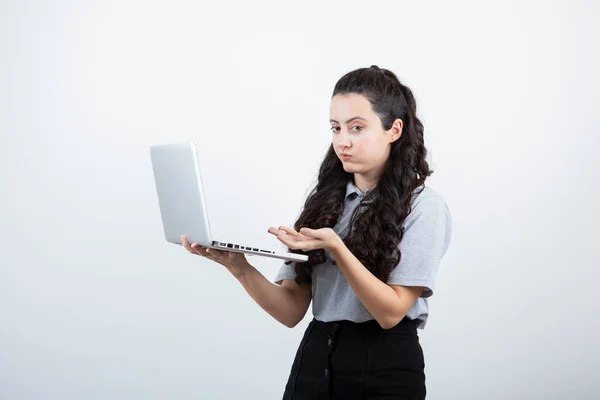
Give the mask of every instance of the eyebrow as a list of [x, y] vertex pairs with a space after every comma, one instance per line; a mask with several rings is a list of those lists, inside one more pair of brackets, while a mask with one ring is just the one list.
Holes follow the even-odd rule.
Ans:
[[[347, 120], [346, 123], [347, 124], [353, 121], [359, 119], [357, 120], [362, 120], [366, 122], [369, 122], [366, 119], [359, 116], [355, 116]], [[338, 121], [331, 119], [330, 118], [330, 122], [339, 123]]]

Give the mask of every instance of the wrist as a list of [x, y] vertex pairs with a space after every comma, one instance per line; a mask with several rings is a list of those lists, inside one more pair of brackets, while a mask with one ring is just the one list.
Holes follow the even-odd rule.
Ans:
[[244, 263], [240, 265], [236, 265], [229, 268], [228, 269], [231, 274], [238, 280], [240, 281], [244, 280], [253, 267], [246, 261], [244, 261]]
[[334, 256], [338, 255], [341, 250], [345, 247], [345, 245], [343, 241], [340, 237], [336, 235], [331, 244], [329, 245], [327, 250]]

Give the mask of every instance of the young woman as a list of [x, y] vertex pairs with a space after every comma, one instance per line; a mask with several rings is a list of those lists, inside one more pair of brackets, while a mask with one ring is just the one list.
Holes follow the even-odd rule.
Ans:
[[422, 122], [417, 118], [415, 100], [410, 89], [402, 84], [393, 72], [374, 65], [347, 73], [335, 84], [330, 107], [332, 143], [320, 167], [317, 185], [307, 199], [293, 230], [283, 226], [268, 230], [293, 251], [310, 255], [307, 263], [285, 262], [277, 274], [274, 285], [246, 261], [244, 254], [205, 249], [182, 238], [187, 250], [224, 265], [241, 283], [253, 299], [268, 313], [287, 327], [293, 327], [303, 319], [312, 300], [313, 317], [295, 355], [283, 399], [424, 399], [426, 395], [424, 359], [417, 332], [425, 326], [428, 316], [428, 298], [432, 295], [438, 266], [450, 243], [452, 224], [451, 216], [445, 201], [437, 192], [424, 184], [432, 172], [426, 160]]

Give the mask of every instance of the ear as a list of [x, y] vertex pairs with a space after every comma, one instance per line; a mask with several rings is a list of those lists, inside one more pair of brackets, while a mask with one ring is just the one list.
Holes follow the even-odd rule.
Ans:
[[390, 143], [394, 142], [400, 138], [402, 133], [403, 127], [403, 123], [402, 119], [396, 119], [393, 124], [389, 131], [388, 129], [389, 139]]

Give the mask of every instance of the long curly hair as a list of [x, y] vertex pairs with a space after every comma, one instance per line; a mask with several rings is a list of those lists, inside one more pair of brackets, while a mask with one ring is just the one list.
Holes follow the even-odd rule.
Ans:
[[[386, 282], [392, 269], [400, 262], [401, 254], [398, 246], [403, 236], [402, 223], [411, 211], [412, 194], [432, 173], [426, 160], [427, 151], [424, 145], [423, 125], [416, 115], [416, 102], [410, 89], [401, 83], [393, 72], [373, 65], [369, 68], [361, 68], [345, 74], [335, 85], [332, 96], [347, 94], [357, 94], [365, 96], [371, 104], [375, 113], [380, 117], [383, 129], [389, 130], [396, 119], [400, 118], [403, 122], [402, 136], [391, 144], [391, 150], [382, 175], [375, 188], [365, 195], [351, 216], [349, 233], [342, 239], [348, 248], [366, 268], [382, 281]], [[293, 226], [298, 232], [302, 226], [317, 229], [335, 226], [344, 206], [347, 183], [353, 179], [353, 174], [345, 171], [331, 144], [320, 167], [316, 186], [307, 197], [302, 212]], [[308, 254], [309, 260], [303, 263], [292, 262], [296, 275], [295, 281], [300, 284], [312, 282], [311, 277], [313, 266], [323, 263], [328, 259], [323, 248], [314, 251], [290, 250], [295, 253]]]

